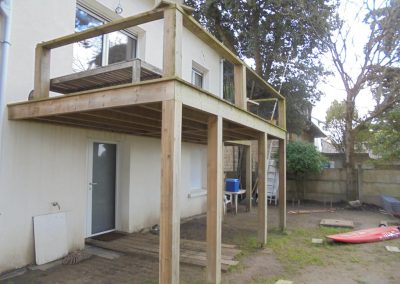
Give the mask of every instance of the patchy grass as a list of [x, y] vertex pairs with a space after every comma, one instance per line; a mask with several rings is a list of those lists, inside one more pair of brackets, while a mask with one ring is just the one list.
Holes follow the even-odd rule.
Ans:
[[[324, 239], [326, 235], [350, 231], [347, 229], [342, 229], [321, 227], [314, 229], [300, 229], [290, 230], [282, 232], [278, 230], [274, 229], [269, 232], [268, 246], [272, 249], [279, 259], [286, 267], [289, 271], [296, 271], [310, 265], [321, 266], [332, 264], [332, 254], [336, 255], [339, 253], [332, 253], [332, 246], [337, 247], [341, 245], [324, 240], [323, 244], [313, 244], [311, 241], [312, 238], [320, 238]], [[354, 258], [354, 262], [359, 262], [359, 259]]]
[[253, 277], [252, 275], [252, 280], [256, 283], [269, 283], [266, 281], [270, 280], [266, 277], [261, 275], [254, 275]]
[[256, 237], [254, 236], [250, 236], [246, 234], [242, 234], [234, 237], [234, 242], [242, 251], [242, 255], [247, 255], [254, 252], [258, 249], [260, 248], [260, 246]]
[[237, 265], [231, 266], [228, 267], [228, 272], [240, 272], [244, 270], [246, 268], [242, 262], [239, 262]]

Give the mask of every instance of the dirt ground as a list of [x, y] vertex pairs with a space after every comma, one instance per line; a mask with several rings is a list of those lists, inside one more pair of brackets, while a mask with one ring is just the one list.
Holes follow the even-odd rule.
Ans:
[[[342, 206], [333, 206], [338, 209], [333, 213], [293, 214], [287, 214], [287, 230], [283, 232], [278, 231], [278, 212], [277, 207], [271, 205], [268, 209], [268, 245], [264, 248], [259, 248], [257, 244], [257, 214], [256, 209], [251, 212], [245, 212], [244, 206], [240, 206], [238, 215], [234, 215], [228, 212], [223, 221], [222, 238], [224, 243], [236, 244], [243, 250], [243, 254], [238, 258], [239, 265], [222, 274], [222, 283], [274, 283], [280, 279], [292, 280], [296, 283], [338, 283], [342, 284], [361, 283], [400, 283], [400, 253], [392, 253], [385, 250], [386, 245], [400, 247], [400, 239], [374, 243], [351, 245], [336, 244], [324, 240], [324, 244], [316, 245], [311, 243], [311, 238], [321, 238], [330, 233], [338, 232], [338, 229], [320, 228], [318, 224], [323, 218], [350, 220], [354, 221], [356, 229], [377, 227], [381, 220], [400, 221], [390, 216], [380, 213], [378, 209], [369, 207], [362, 210], [352, 210], [346, 209]], [[33, 271], [29, 270], [22, 275], [2, 281], [0, 283], [158, 283], [158, 260], [151, 257], [130, 254], [126, 254], [112, 260], [94, 256], [76, 265], [57, 265], [45, 271], [37, 270]], [[186, 239], [205, 240], [206, 236], [206, 220], [204, 215], [183, 223], [181, 227], [181, 237]], [[200, 267], [182, 264], [180, 273], [181, 277], [181, 283], [205, 283], [206, 270]], [[299, 209], [309, 209], [324, 208], [323, 204], [314, 204], [303, 204]], [[298, 209], [288, 205], [288, 211]]]

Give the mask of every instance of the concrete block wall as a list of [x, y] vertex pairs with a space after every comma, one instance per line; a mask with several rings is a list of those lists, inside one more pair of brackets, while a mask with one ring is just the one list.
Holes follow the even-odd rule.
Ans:
[[[400, 170], [378, 169], [360, 169], [355, 172], [354, 190], [351, 194], [355, 199], [359, 198], [363, 202], [382, 206], [380, 195], [389, 195], [400, 199]], [[324, 169], [322, 173], [307, 176], [304, 182], [305, 194], [304, 199], [309, 200], [331, 202], [336, 202], [346, 200], [346, 174], [345, 169]], [[288, 177], [287, 184], [287, 200], [296, 199], [296, 189], [299, 185], [292, 177]]]
[[361, 177], [362, 175], [362, 187], [360, 191], [361, 198], [363, 202], [371, 203], [373, 204], [382, 205], [380, 195], [389, 195], [394, 197], [400, 200], [400, 170], [390, 170], [386, 169], [382, 170], [374, 169], [370, 169], [366, 170], [362, 170]]

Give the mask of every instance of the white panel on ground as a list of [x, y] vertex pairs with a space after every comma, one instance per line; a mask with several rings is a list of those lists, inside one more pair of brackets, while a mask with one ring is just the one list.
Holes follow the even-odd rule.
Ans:
[[39, 265], [47, 263], [63, 257], [68, 254], [67, 241], [66, 218], [65, 212], [58, 213], [54, 213], [45, 215], [33, 216], [34, 228], [35, 251], [36, 257], [36, 264]]

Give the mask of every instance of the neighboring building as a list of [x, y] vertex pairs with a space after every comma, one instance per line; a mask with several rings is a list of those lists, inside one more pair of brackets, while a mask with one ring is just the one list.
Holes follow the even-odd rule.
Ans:
[[[224, 141], [257, 140], [259, 149], [258, 164], [261, 180], [265, 180], [267, 136], [279, 139], [282, 149], [280, 157], [283, 172], [285, 150], [285, 101], [282, 97], [189, 16], [190, 8], [169, 1], [149, 0], [121, 1], [123, 9], [121, 17], [114, 12], [117, 0], [97, 0], [57, 1], [51, 0], [31, 1], [13, 0], [11, 7], [11, 18], [1, 12], [1, 27], [10, 27], [8, 62], [1, 61], [0, 71], [8, 76], [4, 87], [1, 124], [0, 199], [0, 273], [33, 263], [39, 249], [35, 244], [33, 217], [44, 216], [43, 226], [51, 231], [54, 221], [60, 230], [66, 232], [65, 249], [69, 252], [83, 248], [85, 238], [113, 230], [132, 232], [157, 224], [161, 226], [160, 261], [160, 282], [176, 282], [179, 275], [179, 253], [173, 250], [179, 247], [179, 219], [208, 212], [208, 241], [208, 273], [210, 282], [219, 282], [220, 278], [221, 213], [222, 201], [222, 149]], [[247, 111], [246, 83], [250, 80], [256, 82], [265, 92], [278, 100], [277, 126]], [[262, 198], [265, 184], [259, 183], [259, 213], [261, 217], [259, 239], [262, 244], [266, 241], [266, 211]], [[285, 227], [285, 210], [280, 210], [280, 226]], [[285, 182], [280, 182], [281, 199], [285, 199]], [[64, 223], [53, 218], [63, 212]], [[12, 1], [0, 0], [2, 5]], [[57, 250], [58, 243], [52, 243]]]

